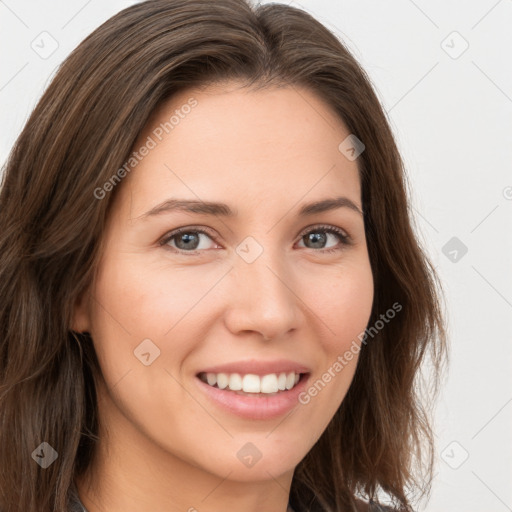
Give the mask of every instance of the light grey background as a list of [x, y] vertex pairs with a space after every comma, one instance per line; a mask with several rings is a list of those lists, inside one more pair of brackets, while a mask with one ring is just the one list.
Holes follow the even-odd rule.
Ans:
[[[388, 114], [405, 161], [412, 190], [412, 203], [419, 235], [439, 273], [446, 289], [452, 361], [437, 408], [438, 463], [432, 497], [426, 511], [512, 512], [512, 386], [511, 382], [512, 354], [512, 171], [512, 0], [458, 2], [395, 0], [391, 2], [343, 0], [303, 0], [287, 2], [307, 10], [342, 38], [367, 71]], [[27, 118], [54, 73], [56, 67], [83, 38], [117, 11], [136, 2], [117, 0], [0, 0], [0, 163], [4, 162], [10, 149]]]

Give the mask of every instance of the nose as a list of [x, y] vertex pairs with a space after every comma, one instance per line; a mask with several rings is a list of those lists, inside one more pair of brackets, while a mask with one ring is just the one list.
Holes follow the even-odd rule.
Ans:
[[229, 301], [225, 313], [225, 325], [234, 334], [238, 336], [252, 332], [257, 332], [266, 340], [282, 338], [301, 326], [302, 320], [302, 313], [301, 306], [304, 304], [294, 291], [294, 284], [292, 274], [281, 254], [276, 251], [265, 250], [254, 262], [250, 263], [239, 257], [235, 258], [234, 268], [230, 274], [230, 286]]

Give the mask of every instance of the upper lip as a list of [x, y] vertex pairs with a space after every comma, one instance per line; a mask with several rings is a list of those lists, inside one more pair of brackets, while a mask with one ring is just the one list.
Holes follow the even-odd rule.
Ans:
[[203, 369], [198, 373], [228, 373], [226, 374], [238, 373], [243, 375], [248, 374], [253, 374], [261, 376], [276, 373], [276, 374], [293, 372], [298, 373], [310, 373], [310, 369], [306, 366], [300, 363], [289, 360], [280, 359], [282, 360], [253, 360], [237, 361], [213, 366]]

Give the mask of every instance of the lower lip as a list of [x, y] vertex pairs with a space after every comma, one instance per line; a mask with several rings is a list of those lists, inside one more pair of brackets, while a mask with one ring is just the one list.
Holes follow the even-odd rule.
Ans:
[[304, 374], [296, 385], [290, 390], [281, 391], [275, 395], [267, 396], [264, 394], [259, 394], [254, 396], [240, 395], [232, 391], [222, 390], [217, 387], [210, 386], [197, 377], [195, 378], [203, 392], [222, 409], [241, 417], [254, 420], [264, 420], [276, 418], [287, 413], [299, 404], [298, 398], [300, 393], [305, 389], [309, 374]]

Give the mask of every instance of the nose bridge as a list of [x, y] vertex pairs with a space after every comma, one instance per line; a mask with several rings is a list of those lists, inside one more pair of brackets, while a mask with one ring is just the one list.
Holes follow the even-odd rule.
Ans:
[[233, 279], [235, 283], [233, 299], [228, 317], [230, 322], [228, 327], [234, 331], [242, 331], [249, 330], [258, 331], [268, 338], [273, 338], [286, 334], [289, 330], [297, 327], [298, 315], [298, 299], [293, 292], [293, 285], [282, 250], [277, 244], [273, 244], [271, 248], [265, 246], [260, 242], [251, 237], [247, 237], [236, 249], [237, 254], [234, 263]]

